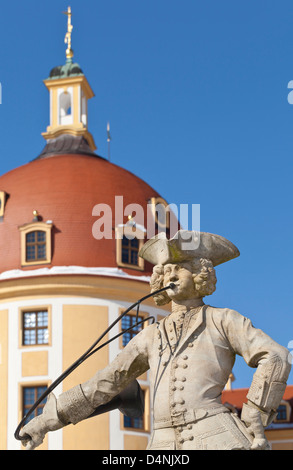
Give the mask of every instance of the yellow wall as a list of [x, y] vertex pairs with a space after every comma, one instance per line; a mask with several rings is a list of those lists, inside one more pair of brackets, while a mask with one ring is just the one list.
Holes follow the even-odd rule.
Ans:
[[[135, 302], [142, 297], [150, 293], [150, 288], [149, 284], [145, 282], [126, 279], [98, 276], [89, 276], [77, 275], [73, 276], [61, 274], [57, 276], [36, 276], [31, 278], [25, 277], [18, 279], [10, 279], [1, 281], [0, 298], [0, 302], [18, 301], [30, 299], [42, 299], [42, 297], [74, 296], [79, 297], [83, 296], [111, 300], [119, 300], [129, 302]], [[144, 300], [143, 304], [157, 308], [153, 298]], [[168, 304], [161, 307], [162, 313], [170, 312], [171, 306]]]
[[34, 376], [35, 375], [40, 376], [48, 374], [48, 351], [38, 351], [34, 352], [22, 352], [22, 377]]
[[293, 450], [293, 442], [282, 442], [278, 443], [273, 443], [272, 446], [272, 450]]
[[7, 420], [8, 398], [8, 310], [2, 310], [0, 313], [0, 450], [4, 450], [7, 449]]
[[[63, 370], [66, 369], [88, 349], [108, 326], [108, 307], [98, 306], [64, 305], [63, 308]], [[64, 428], [63, 433], [63, 450], [96, 450], [100, 449], [104, 450], [109, 449], [109, 414], [107, 413]], [[106, 346], [87, 360], [74, 371], [63, 383], [63, 392], [76, 385], [85, 381], [92, 377], [97, 371], [105, 367], [108, 363], [108, 347]]]
[[144, 436], [128, 435], [126, 434], [124, 437], [124, 450], [145, 450], [148, 444], [148, 438]]
[[266, 430], [265, 433], [266, 437], [271, 444], [272, 446], [272, 450], [293, 450], [293, 429], [283, 428], [285, 429], [276, 429]]

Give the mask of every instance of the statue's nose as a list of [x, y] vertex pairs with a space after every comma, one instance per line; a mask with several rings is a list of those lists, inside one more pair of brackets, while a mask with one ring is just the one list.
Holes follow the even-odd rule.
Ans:
[[170, 277], [170, 281], [174, 281], [173, 282], [177, 280], [178, 280], [178, 276], [176, 272], [172, 272], [171, 276]]

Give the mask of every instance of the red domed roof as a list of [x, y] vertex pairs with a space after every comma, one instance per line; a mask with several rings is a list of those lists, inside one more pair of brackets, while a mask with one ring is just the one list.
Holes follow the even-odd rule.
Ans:
[[[158, 193], [142, 180], [130, 172], [102, 158], [82, 155], [64, 154], [35, 160], [11, 171], [0, 177], [0, 190], [6, 192], [9, 196], [6, 203], [4, 218], [0, 225], [0, 272], [17, 269], [37, 269], [43, 266], [30, 266], [25, 268], [21, 267], [20, 240], [19, 226], [32, 222], [33, 216], [33, 210], [37, 210], [44, 222], [49, 220], [53, 222], [52, 237], [52, 264], [45, 267], [66, 266], [103, 267], [116, 267], [115, 212], [115, 196], [123, 196], [123, 208], [132, 202], [142, 205], [146, 216], [146, 208], [148, 201], [151, 197], [159, 197]], [[110, 240], [104, 239], [98, 240], [93, 237], [92, 230], [93, 224], [99, 218], [92, 215], [93, 207], [100, 203], [108, 204], [112, 209], [113, 218], [112, 222], [113, 236]], [[135, 275], [145, 275], [151, 272], [152, 266], [146, 263], [144, 272], [133, 269], [123, 269], [129, 273]], [[125, 216], [123, 223], [128, 220]]]

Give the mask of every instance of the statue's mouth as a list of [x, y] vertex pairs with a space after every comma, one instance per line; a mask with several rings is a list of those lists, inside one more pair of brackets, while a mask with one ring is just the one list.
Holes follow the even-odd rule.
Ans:
[[179, 285], [179, 282], [176, 283], [172, 282], [171, 282], [169, 288], [172, 290], [176, 289]]

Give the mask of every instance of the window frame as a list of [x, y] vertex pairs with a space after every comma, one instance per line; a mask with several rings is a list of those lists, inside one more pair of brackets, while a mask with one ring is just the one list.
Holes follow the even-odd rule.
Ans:
[[148, 385], [145, 385], [140, 383], [139, 385], [144, 393], [144, 405], [143, 424], [143, 428], [128, 427], [124, 426], [124, 416], [121, 412], [120, 422], [120, 426], [121, 430], [127, 432], [146, 433], [150, 433], [151, 428], [150, 427], [150, 390]]
[[[152, 197], [149, 202], [151, 206], [151, 211], [155, 221], [155, 224], [159, 227], [157, 228], [169, 229], [170, 227], [170, 211], [169, 206], [165, 199], [161, 197]], [[161, 222], [158, 217], [158, 214], [156, 208], [157, 205], [162, 205], [160, 206], [164, 207], [165, 213], [165, 221]]]
[[[31, 348], [38, 348], [47, 347], [52, 345], [51, 337], [52, 327], [52, 310], [50, 305], [40, 305], [36, 306], [32, 306], [24, 307], [19, 308], [19, 347], [24, 349]], [[48, 314], [48, 327], [47, 325], [48, 333], [48, 343], [34, 344], [24, 344], [24, 313], [35, 313], [47, 310]]]
[[[32, 223], [21, 226], [19, 228], [21, 240], [20, 239], [21, 245], [21, 266], [23, 267], [27, 266], [42, 265], [50, 264], [52, 260], [52, 242], [51, 237], [52, 227], [53, 223], [41, 222], [37, 221]], [[45, 232], [45, 258], [40, 260], [34, 260], [28, 261], [26, 258], [26, 253], [27, 245], [26, 238], [28, 234], [34, 232], [39, 232], [37, 231]]]
[[[51, 383], [51, 381], [41, 380], [43, 381], [24, 382], [20, 383], [19, 386], [19, 421], [23, 418], [25, 409], [24, 406], [24, 389], [27, 388], [33, 388], [44, 387], [48, 388]], [[34, 418], [34, 414], [33, 412], [33, 416]]]
[[[26, 247], [26, 255], [25, 253], [27, 263], [43, 261], [46, 260], [46, 244], [47, 246], [46, 234], [47, 233], [42, 230], [38, 230], [36, 231], [32, 231], [27, 233], [26, 235], [26, 239], [25, 243]], [[28, 255], [28, 250], [29, 246], [34, 248], [35, 256], [34, 258], [29, 258]], [[44, 257], [40, 257], [39, 258], [38, 247], [45, 247], [45, 250]], [[28, 236], [34, 234], [34, 241], [28, 241]], [[40, 234], [44, 234], [44, 240], [40, 240], [38, 239], [39, 235]]]
[[0, 220], [3, 219], [5, 210], [5, 206], [7, 197], [7, 193], [6, 192], [1, 190], [0, 193]]
[[[280, 403], [278, 408], [281, 406], [284, 406], [286, 410], [286, 418], [284, 419], [277, 419], [277, 415], [273, 422], [277, 424], [278, 423], [284, 423], [289, 422], [290, 418], [291, 411], [291, 407], [289, 403], [285, 400], [282, 400]], [[278, 413], [278, 409], [275, 411]]]
[[[125, 234], [121, 240], [121, 262], [124, 264], [128, 264], [132, 266], [138, 267], [139, 265], [139, 255], [138, 257], [139, 249], [139, 240], [135, 237], [132, 239], [127, 238]], [[137, 263], [131, 263], [132, 253], [136, 253], [137, 257]], [[127, 256], [128, 260], [127, 261], [123, 260], [123, 250], [126, 249], [127, 251]], [[133, 240], [137, 240], [137, 247], [132, 245]], [[124, 243], [124, 241], [127, 241], [127, 247]]]
[[116, 227], [116, 262], [118, 267], [123, 267], [136, 270], [143, 271], [144, 269], [144, 259], [138, 256], [138, 263], [137, 265], [126, 263], [122, 261], [122, 246], [123, 236], [127, 236], [135, 238], [138, 240], [138, 254], [141, 249], [144, 243], [145, 233], [141, 230], [135, 227], [135, 230], [133, 230], [133, 226], [125, 224], [118, 227]]
[[[150, 314], [146, 312], [142, 311], [139, 311], [139, 315], [138, 316], [143, 319], [144, 319], [151, 315]], [[123, 334], [121, 334], [121, 335], [119, 338], [119, 347], [120, 349], [124, 349], [126, 346], [123, 345]], [[136, 316], [136, 312], [135, 310], [131, 310], [125, 316], [137, 317]], [[128, 309], [124, 308], [120, 308], [119, 311], [119, 316], [120, 316]], [[142, 323], [142, 330], [148, 326], [149, 325], [149, 321]], [[119, 332], [122, 333], [123, 330], [122, 327], [122, 318], [119, 323]], [[137, 333], [132, 337], [134, 337], [139, 333]]]
[[[74, 108], [73, 110], [74, 105], [73, 94], [73, 87], [64, 87], [64, 88], [60, 90], [58, 98], [58, 125], [60, 126], [64, 126], [73, 125], [74, 123]], [[62, 110], [64, 111], [64, 115], [62, 114]], [[69, 108], [70, 109], [70, 113], [68, 113]]]

